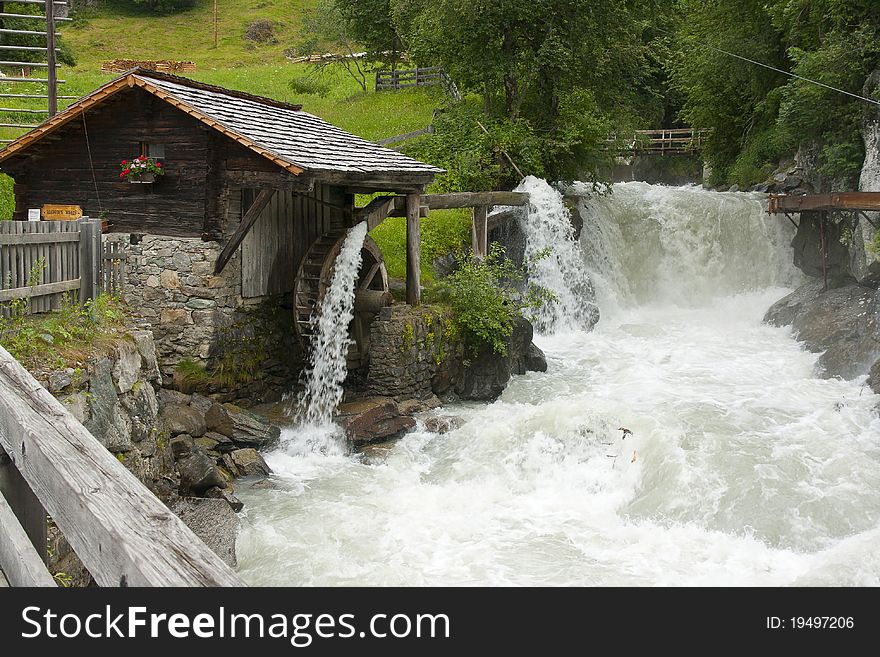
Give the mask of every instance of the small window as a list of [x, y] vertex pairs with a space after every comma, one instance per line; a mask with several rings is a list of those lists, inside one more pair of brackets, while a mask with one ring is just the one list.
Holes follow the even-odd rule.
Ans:
[[165, 145], [163, 144], [141, 142], [140, 147], [141, 154], [152, 159], [161, 160], [165, 158]]

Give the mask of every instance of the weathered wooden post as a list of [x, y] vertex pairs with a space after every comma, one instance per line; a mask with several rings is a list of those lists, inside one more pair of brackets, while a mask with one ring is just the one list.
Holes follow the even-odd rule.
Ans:
[[47, 555], [47, 514], [39, 500], [24, 479], [9, 455], [0, 447], [0, 496], [5, 499], [43, 563], [45, 563]]
[[84, 303], [90, 299], [95, 299], [100, 293], [102, 257], [102, 237], [100, 220], [94, 220], [84, 216], [80, 221], [80, 240], [79, 245], [80, 267], [80, 303]]
[[417, 194], [408, 194], [406, 198], [407, 223], [406, 238], [406, 268], [407, 272], [406, 283], [406, 300], [409, 305], [416, 306], [420, 304], [420, 208], [421, 196]]
[[487, 256], [488, 232], [487, 222], [488, 206], [475, 206], [472, 211], [472, 248], [475, 258], [482, 261]]

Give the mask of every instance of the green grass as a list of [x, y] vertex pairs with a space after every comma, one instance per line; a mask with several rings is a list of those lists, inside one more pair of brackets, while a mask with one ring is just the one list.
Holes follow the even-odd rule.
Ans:
[[[214, 49], [213, 0], [199, 0], [193, 9], [165, 15], [157, 14], [124, 0], [101, 0], [100, 9], [82, 12], [75, 22], [62, 27], [61, 33], [72, 48], [80, 65], [99, 69], [102, 61], [116, 59], [165, 59], [195, 62], [200, 71], [253, 66], [266, 62], [283, 59], [283, 51], [295, 45], [304, 10], [314, 5], [316, 0], [218, 0], [218, 47]], [[275, 44], [254, 44], [243, 39], [248, 23], [265, 18], [272, 22], [277, 40]]]
[[[471, 212], [467, 209], [433, 211], [421, 221], [421, 279], [423, 285], [431, 285], [437, 278], [432, 266], [433, 259], [460, 248], [470, 240]], [[389, 276], [393, 278], [406, 278], [406, 217], [391, 217], [372, 230], [370, 235], [377, 243], [384, 256]]]
[[81, 307], [75, 300], [65, 299], [58, 311], [27, 316], [27, 300], [19, 300], [2, 304], [5, 316], [0, 316], [0, 344], [32, 372], [44, 368], [79, 367], [88, 358], [98, 354], [109, 353], [113, 344], [124, 336], [121, 330], [128, 319], [128, 311], [121, 301], [108, 295], [102, 295]]

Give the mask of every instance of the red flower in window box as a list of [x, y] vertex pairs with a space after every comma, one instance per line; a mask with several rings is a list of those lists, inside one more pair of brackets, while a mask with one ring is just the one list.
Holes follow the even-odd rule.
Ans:
[[121, 169], [120, 178], [129, 182], [136, 183], [153, 182], [156, 177], [165, 175], [165, 171], [161, 164], [162, 163], [142, 155], [132, 161], [124, 160], [120, 163]]

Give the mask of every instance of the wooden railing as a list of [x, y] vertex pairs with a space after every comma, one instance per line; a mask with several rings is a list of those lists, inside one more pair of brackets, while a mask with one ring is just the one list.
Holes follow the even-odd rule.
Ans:
[[96, 297], [102, 289], [103, 246], [100, 221], [85, 218], [75, 221], [0, 221], [0, 304], [26, 298], [30, 301], [25, 310], [29, 313], [45, 312], [59, 307], [64, 294], [77, 297], [82, 302]]
[[705, 129], [699, 130], [688, 128], [680, 129], [636, 130], [633, 150], [640, 153], [659, 154], [680, 154], [693, 153], [702, 149], [706, 138], [710, 131]]
[[75, 419], [55, 397], [42, 387], [6, 350], [0, 347], [0, 542], [0, 568], [12, 586], [50, 586], [55, 583], [43, 563], [46, 545], [46, 515], [50, 516], [100, 586], [241, 586], [239, 577]]
[[375, 91], [396, 90], [403, 88], [439, 85], [443, 83], [444, 73], [442, 67], [431, 67], [389, 71], [376, 71]]

